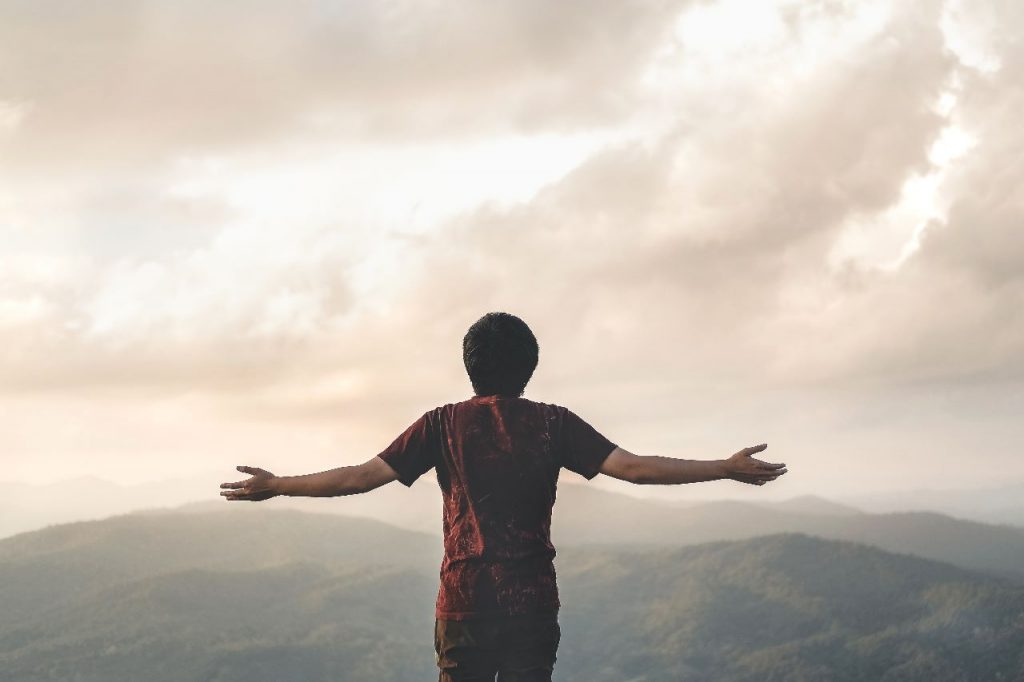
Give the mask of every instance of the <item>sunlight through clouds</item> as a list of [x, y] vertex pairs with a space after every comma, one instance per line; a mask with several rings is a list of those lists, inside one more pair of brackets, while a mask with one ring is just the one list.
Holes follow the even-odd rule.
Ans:
[[24, 103], [14, 102], [9, 102], [0, 100], [0, 134], [13, 133], [18, 127], [29, 113], [30, 106]]
[[[16, 461], [11, 475], [33, 478], [52, 467], [144, 475], [137, 452], [177, 452], [185, 469], [221, 464], [216, 446], [236, 442], [281, 463], [295, 423], [314, 462], [335, 463], [342, 433], [351, 459], [385, 444], [410, 417], [468, 391], [459, 353], [464, 328], [488, 309], [520, 313], [539, 333], [542, 361], [527, 397], [574, 404], [638, 449], [675, 453], [720, 448], [723, 434], [776, 440], [793, 455], [820, 456], [818, 442], [841, 434], [805, 485], [867, 486], [857, 461], [896, 459], [907, 472], [929, 447], [948, 463], [965, 454], [951, 443], [1024, 437], [1017, 423], [986, 421], [986, 395], [997, 408], [1024, 375], [1024, 325], [1011, 312], [1023, 303], [1020, 95], [1024, 12], [1011, 0], [799, 1], [540, 2], [352, 4], [205, 3], [147, 0], [20, 12], [0, 2], [0, 409], [18, 416], [18, 425], [0, 424], [0, 448]], [[964, 397], [954, 439], [941, 436], [950, 415], [928, 398], [933, 390]], [[629, 410], [653, 401], [641, 424]], [[197, 432], [174, 433], [174, 423], [196, 424]]]

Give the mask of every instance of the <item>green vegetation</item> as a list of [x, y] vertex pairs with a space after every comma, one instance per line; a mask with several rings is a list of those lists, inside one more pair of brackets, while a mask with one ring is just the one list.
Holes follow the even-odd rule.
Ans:
[[741, 540], [770, 534], [799, 533], [830, 539], [864, 543], [890, 551], [910, 554], [1024, 582], [1024, 529], [962, 520], [931, 512], [906, 512], [885, 514], [841, 513], [842, 509], [814, 497], [776, 505], [731, 501], [705, 502], [681, 507], [645, 500], [637, 500], [600, 490], [564, 486], [572, 491], [564, 497], [562, 488], [554, 512], [552, 535], [556, 547], [581, 544], [601, 545], [680, 546], [727, 540]]
[[564, 618], [573, 628], [562, 655], [573, 662], [571, 679], [602, 681], [641, 680], [821, 680], [848, 681], [1016, 680], [1024, 677], [1024, 588], [942, 564], [846, 542], [827, 541], [802, 535], [775, 535], [750, 540], [644, 552], [640, 554], [573, 549], [561, 552]]
[[[331, 680], [415, 681], [436, 679], [431, 639], [440, 539], [361, 519], [247, 507], [214, 513], [136, 514], [50, 528], [0, 541], [0, 680], [152, 681]], [[788, 534], [678, 548], [565, 547], [557, 558], [562, 595], [563, 640], [555, 679], [595, 682], [702, 680], [1017, 680], [1024, 676], [1024, 586], [943, 564], [851, 543]]]

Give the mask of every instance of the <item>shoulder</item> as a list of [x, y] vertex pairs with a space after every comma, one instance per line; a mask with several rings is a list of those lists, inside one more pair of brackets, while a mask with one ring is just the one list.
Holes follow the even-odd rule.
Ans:
[[432, 427], [440, 423], [443, 419], [445, 415], [445, 409], [450, 405], [438, 405], [438, 406], [430, 408], [419, 414], [416, 418], [415, 424], [419, 425], [424, 424], [428, 425]]
[[544, 408], [558, 408], [559, 406], [555, 404], [519, 396], [511, 399], [522, 404], [531, 405]]
[[516, 397], [502, 398], [503, 402], [509, 405], [514, 405], [520, 407], [532, 408], [538, 410], [554, 412], [557, 411], [562, 411], [566, 408], [556, 404], [535, 400], [521, 396]]
[[525, 399], [521, 399], [526, 404], [528, 404], [536, 410], [549, 423], [560, 423], [566, 420], [567, 416], [572, 414], [568, 408], [560, 404]]
[[442, 421], [449, 419], [455, 414], [466, 408], [470, 404], [471, 400], [463, 400], [459, 401], [452, 401], [441, 404], [426, 411], [423, 417], [435, 420]]
[[564, 414], [570, 410], [562, 404], [528, 400], [527, 402], [529, 402], [541, 409], [553, 413]]

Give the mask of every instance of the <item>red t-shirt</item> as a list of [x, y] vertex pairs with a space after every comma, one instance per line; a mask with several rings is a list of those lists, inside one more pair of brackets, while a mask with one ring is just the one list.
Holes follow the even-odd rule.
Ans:
[[553, 560], [556, 553], [550, 539], [550, 521], [561, 466], [592, 480], [615, 445], [569, 409], [513, 396], [491, 395], [440, 406], [425, 413], [378, 455], [396, 471], [399, 481], [407, 486], [433, 467], [444, 499], [443, 523], [444, 549], [436, 607], [436, 618], [458, 620], [481, 617], [558, 611], [560, 606]]

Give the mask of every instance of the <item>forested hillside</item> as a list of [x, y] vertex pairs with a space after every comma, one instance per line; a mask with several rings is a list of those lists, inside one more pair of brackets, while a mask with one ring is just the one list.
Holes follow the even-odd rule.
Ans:
[[[0, 541], [0, 679], [24, 681], [358, 680], [409, 681], [436, 679], [431, 634], [440, 546], [436, 538], [360, 519], [265, 509], [242, 508], [207, 514], [138, 514], [55, 527]], [[557, 559], [562, 593], [563, 638], [556, 678], [563, 681], [772, 680], [1014, 680], [1024, 674], [1024, 587], [950, 566], [855, 544], [789, 534], [679, 548], [562, 548]]]

